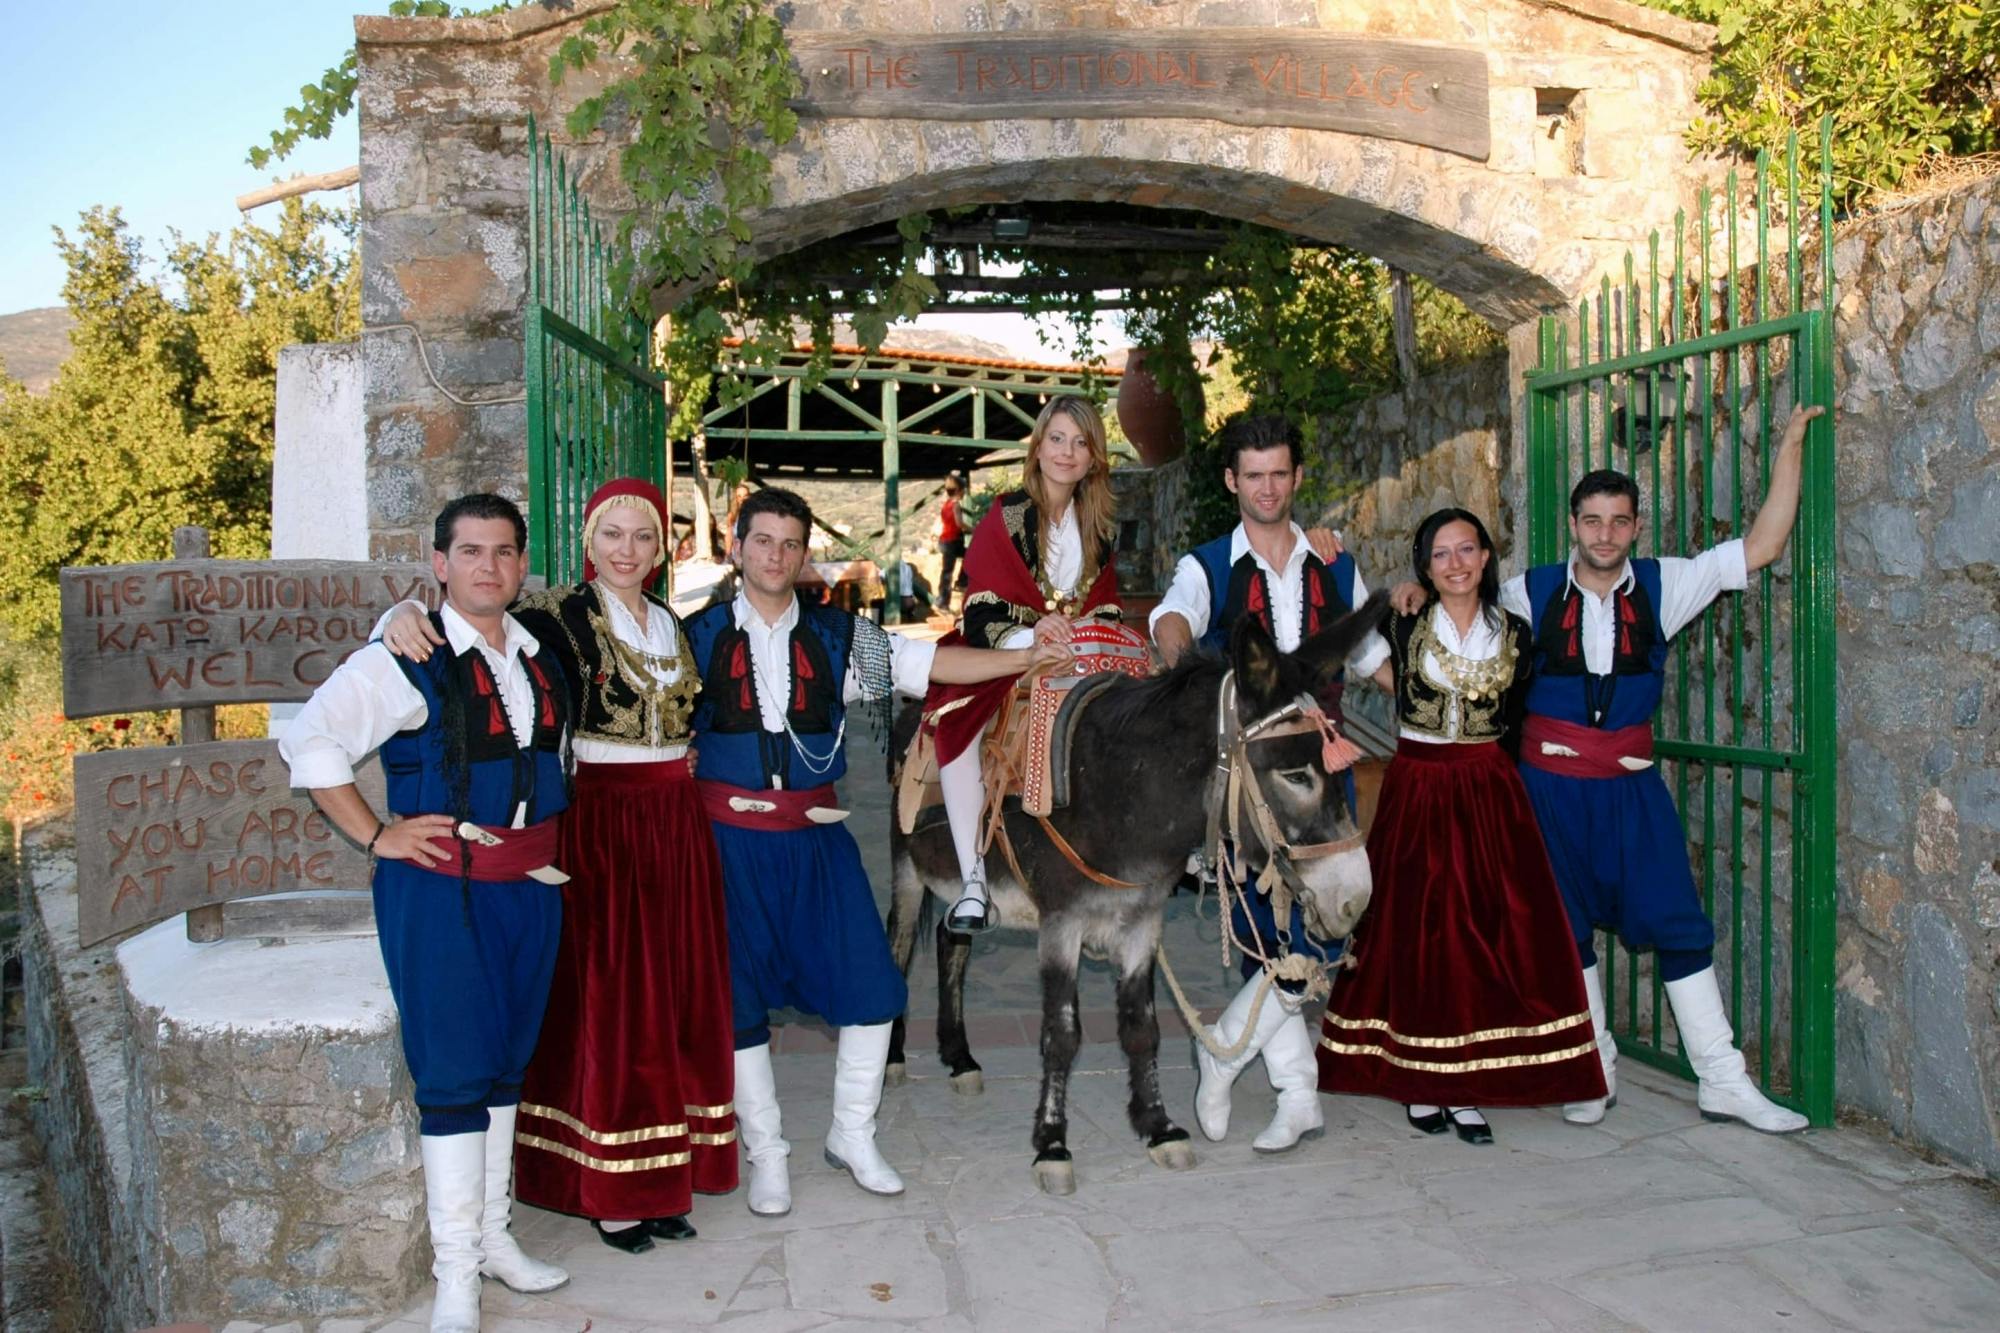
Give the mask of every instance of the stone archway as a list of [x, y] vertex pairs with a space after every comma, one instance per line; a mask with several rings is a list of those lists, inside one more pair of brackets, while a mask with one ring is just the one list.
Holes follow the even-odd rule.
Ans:
[[[1575, 297], [1690, 197], [1700, 170], [1682, 146], [1712, 31], [1620, 0], [1438, 0], [1395, 7], [1335, 0], [1089, 0], [1068, 4], [999, 0], [793, 0], [777, 9], [795, 42], [863, 34], [1160, 34], [1163, 41], [1227, 33], [1351, 35], [1482, 53], [1486, 71], [1485, 158], [1370, 134], [1148, 114], [994, 119], [811, 117], [776, 159], [773, 202], [756, 221], [757, 245], [772, 254], [922, 209], [975, 202], [1092, 200], [1200, 210], [1353, 246], [1430, 279], [1506, 329]], [[362, 155], [362, 225], [370, 545], [377, 556], [414, 556], [442, 498], [471, 487], [520, 485], [520, 333], [525, 287], [526, 117], [554, 127], [588, 87], [575, 76], [552, 90], [545, 77], [549, 53], [604, 0], [580, 0], [570, 9], [531, 7], [486, 20], [357, 19]], [[563, 145], [601, 217], [630, 205], [616, 171], [616, 138]], [[452, 400], [432, 383], [410, 335], [420, 335]]]

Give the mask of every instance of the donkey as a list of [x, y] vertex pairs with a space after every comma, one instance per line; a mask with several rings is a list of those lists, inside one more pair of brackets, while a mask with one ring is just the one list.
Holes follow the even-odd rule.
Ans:
[[[1207, 832], [1210, 800], [1218, 798], [1237, 739], [1301, 709], [1385, 612], [1382, 595], [1285, 655], [1252, 618], [1236, 626], [1227, 661], [1200, 653], [1160, 676], [1116, 681], [1089, 702], [1072, 739], [1069, 806], [1048, 819], [1086, 867], [1134, 887], [1111, 887], [1094, 881], [1017, 810], [1005, 817], [1021, 878], [996, 846], [986, 864], [1001, 926], [1039, 930], [1043, 1078], [1032, 1138], [1037, 1185], [1053, 1195], [1074, 1192], [1074, 1171], [1067, 1145], [1067, 1078], [1082, 1036], [1076, 994], [1080, 953], [1085, 947], [1115, 963], [1119, 1041], [1129, 1063], [1128, 1118], [1157, 1165], [1182, 1170], [1195, 1164], [1188, 1134], [1167, 1116], [1158, 1089], [1154, 972], [1166, 901]], [[1346, 937], [1371, 894], [1369, 867], [1339, 783], [1321, 769], [1318, 734], [1282, 730], [1242, 746], [1252, 772], [1242, 776], [1263, 795], [1281, 838], [1276, 849], [1247, 825], [1238, 853], [1255, 871], [1274, 854], [1293, 879], [1313, 931], [1324, 939]], [[888, 927], [893, 952], [907, 976], [927, 893], [948, 904], [960, 893], [957, 860], [941, 810], [928, 814], [908, 837], [891, 818], [892, 896]], [[937, 934], [940, 1004], [937, 1039], [957, 1092], [981, 1091], [981, 1075], [964, 1036], [963, 985], [970, 941], [944, 930], [940, 916]], [[903, 755], [918, 720], [914, 709], [900, 719], [891, 754]], [[892, 1081], [902, 1077], [904, 1027], [898, 1019], [889, 1056]], [[1350, 843], [1334, 854], [1291, 862], [1292, 847]]]

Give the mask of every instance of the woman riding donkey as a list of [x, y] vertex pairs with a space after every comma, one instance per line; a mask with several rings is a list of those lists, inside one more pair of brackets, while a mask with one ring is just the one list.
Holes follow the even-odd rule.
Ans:
[[[1098, 411], [1086, 399], [1065, 395], [1052, 398], [1041, 412], [1028, 441], [1022, 489], [1001, 495], [977, 527], [965, 564], [967, 590], [961, 627], [940, 640], [941, 646], [963, 643], [982, 648], [1072, 647], [1076, 623], [1089, 616], [1120, 616], [1112, 542], [1115, 516], [1105, 429]], [[973, 935], [995, 924], [978, 834], [987, 794], [981, 770], [981, 740], [1018, 678], [1009, 676], [970, 686], [933, 683], [924, 703], [925, 723], [932, 728], [940, 787], [960, 868], [962, 891], [944, 922], [952, 932]]]
[[1528, 624], [1500, 608], [1493, 544], [1481, 520], [1463, 509], [1442, 509], [1424, 520], [1413, 543], [1413, 566], [1427, 599], [1419, 610], [1387, 622], [1388, 659], [1374, 677], [1394, 694], [1400, 736], [1367, 841], [1374, 895], [1371, 911], [1349, 942], [1356, 965], [1334, 981], [1318, 1055], [1321, 1091], [1372, 1094], [1404, 1102], [1410, 1125], [1433, 1135], [1450, 1127], [1469, 1144], [1493, 1141], [1480, 1105], [1541, 1105], [1602, 1097], [1604, 1082], [1574, 943], [1535, 817], [1505, 742], [1518, 722], [1534, 655]]

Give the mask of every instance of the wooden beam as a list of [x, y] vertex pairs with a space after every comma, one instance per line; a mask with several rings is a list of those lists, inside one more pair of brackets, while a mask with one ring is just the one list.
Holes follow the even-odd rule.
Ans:
[[239, 210], [246, 213], [265, 204], [308, 193], [347, 188], [358, 184], [360, 174], [358, 165], [321, 173], [296, 175], [288, 180], [245, 193], [236, 197], [235, 203]]

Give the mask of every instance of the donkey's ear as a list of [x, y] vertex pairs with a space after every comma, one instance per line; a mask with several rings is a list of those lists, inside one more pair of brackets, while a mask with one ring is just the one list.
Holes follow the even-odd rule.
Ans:
[[1253, 615], [1245, 615], [1239, 619], [1232, 633], [1230, 653], [1238, 691], [1246, 703], [1250, 705], [1248, 716], [1260, 715], [1276, 702], [1283, 692], [1281, 676], [1281, 654], [1272, 636]]
[[1389, 593], [1379, 590], [1372, 594], [1364, 605], [1302, 643], [1295, 659], [1308, 670], [1315, 687], [1322, 685], [1341, 669], [1347, 658], [1366, 635], [1381, 623], [1388, 611]]

